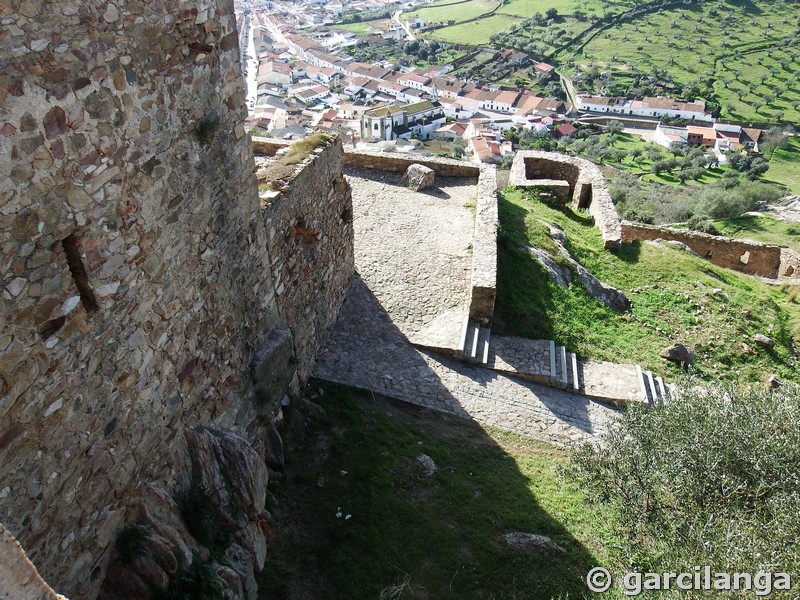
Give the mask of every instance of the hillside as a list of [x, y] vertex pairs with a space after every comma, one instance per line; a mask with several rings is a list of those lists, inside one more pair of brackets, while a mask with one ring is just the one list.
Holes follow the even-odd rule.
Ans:
[[[538, 195], [508, 188], [500, 198], [500, 219], [498, 289], [495, 332], [502, 334], [552, 339], [585, 357], [618, 362], [637, 362], [656, 372], [677, 376], [681, 370], [659, 357], [660, 351], [674, 342], [682, 342], [697, 351], [695, 367], [708, 380], [761, 381], [772, 373], [786, 379], [797, 380], [800, 333], [800, 291], [797, 286], [774, 286], [747, 275], [721, 268], [684, 251], [650, 243], [624, 244], [619, 253], [604, 251], [599, 234], [586, 213], [556, 210], [538, 201]], [[633, 304], [630, 313], [616, 313], [588, 295], [582, 287], [573, 285], [567, 291], [557, 285], [522, 246], [531, 245], [547, 249], [553, 245], [542, 222], [559, 224], [567, 234], [572, 255], [602, 281], [623, 291]], [[758, 334], [767, 335], [777, 343], [772, 351], [761, 348], [752, 340]], [[777, 231], [769, 240], [776, 241]]]
[[[612, 551], [616, 545], [603, 510], [585, 502], [583, 492], [558, 474], [569, 458], [567, 451], [492, 428], [484, 429], [472, 422], [341, 387], [325, 386], [313, 401], [320, 404], [309, 421], [290, 418], [286, 439], [287, 451], [286, 473], [270, 479], [274, 496], [271, 507], [277, 533], [259, 584], [262, 598], [276, 600], [292, 598], [361, 599], [429, 599], [520, 600], [532, 598], [577, 598], [585, 596], [584, 574], [595, 564], [613, 565]], [[510, 548], [504, 536], [515, 531], [547, 536], [564, 550], [550, 555]], [[432, 463], [418, 460], [424, 454]]]
[[[536, 3], [526, 0], [509, 0], [493, 6], [485, 0], [470, 0], [450, 8], [445, 1], [412, 13], [430, 23], [442, 22], [444, 14], [457, 22], [425, 33], [423, 37], [469, 46], [491, 44], [522, 50], [560, 66], [562, 72], [573, 77], [579, 90], [616, 94], [657, 93], [702, 97], [719, 107], [723, 118], [755, 123], [800, 122], [800, 89], [795, 85], [800, 71], [800, 52], [794, 43], [800, 14], [800, 5], [789, 1], [739, 0], [685, 4], [681, 2], [614, 2], [559, 0]], [[544, 14], [549, 8], [558, 12], [553, 19]]]

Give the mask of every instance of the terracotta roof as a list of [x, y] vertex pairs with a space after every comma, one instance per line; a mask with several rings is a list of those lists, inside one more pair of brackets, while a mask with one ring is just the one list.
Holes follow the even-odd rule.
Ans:
[[517, 100], [519, 96], [518, 92], [506, 91], [500, 91], [495, 99], [496, 102], [506, 104], [513, 106]]

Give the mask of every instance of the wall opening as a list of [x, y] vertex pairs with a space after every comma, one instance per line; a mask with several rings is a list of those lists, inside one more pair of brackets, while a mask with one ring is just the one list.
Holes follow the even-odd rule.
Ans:
[[592, 200], [592, 183], [583, 183], [581, 185], [580, 194], [578, 202], [578, 208], [583, 209], [587, 209], [590, 207]]
[[66, 255], [67, 261], [71, 274], [79, 293], [82, 305], [88, 313], [92, 313], [98, 310], [99, 306], [93, 291], [89, 283], [88, 276], [85, 267], [81, 258], [77, 235], [72, 234], [62, 240], [62, 245]]

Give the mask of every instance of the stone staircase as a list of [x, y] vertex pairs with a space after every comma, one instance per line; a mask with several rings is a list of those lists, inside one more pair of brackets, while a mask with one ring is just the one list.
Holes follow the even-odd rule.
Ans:
[[491, 329], [482, 325], [477, 321], [467, 319], [464, 325], [461, 338], [461, 357], [468, 362], [486, 366], [489, 361], [489, 348], [491, 333]]
[[549, 342], [549, 371], [550, 375], [549, 382], [551, 386], [575, 392], [580, 392], [581, 388], [577, 356], [575, 353], [567, 351], [565, 347], [557, 344], [551, 340]]
[[639, 402], [650, 404], [665, 400], [669, 393], [669, 388], [662, 378], [642, 369], [639, 364], [627, 364], [584, 362], [574, 353], [552, 340], [535, 340], [502, 336], [492, 339], [490, 328], [475, 320], [464, 319], [459, 347], [454, 353], [456, 357], [472, 364], [606, 402], [622, 406], [629, 402]]
[[664, 401], [669, 393], [669, 389], [661, 376], [654, 376], [652, 372], [642, 370], [641, 366], [637, 364], [636, 369], [641, 391], [641, 397], [643, 402], [649, 404], [653, 404], [659, 401]]

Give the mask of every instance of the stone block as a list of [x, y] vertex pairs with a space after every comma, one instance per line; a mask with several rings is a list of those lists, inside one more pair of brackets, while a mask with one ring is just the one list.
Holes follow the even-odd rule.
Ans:
[[431, 168], [415, 163], [408, 167], [402, 179], [402, 183], [409, 188], [415, 191], [420, 191], [428, 188], [434, 185], [435, 181], [435, 172]]

